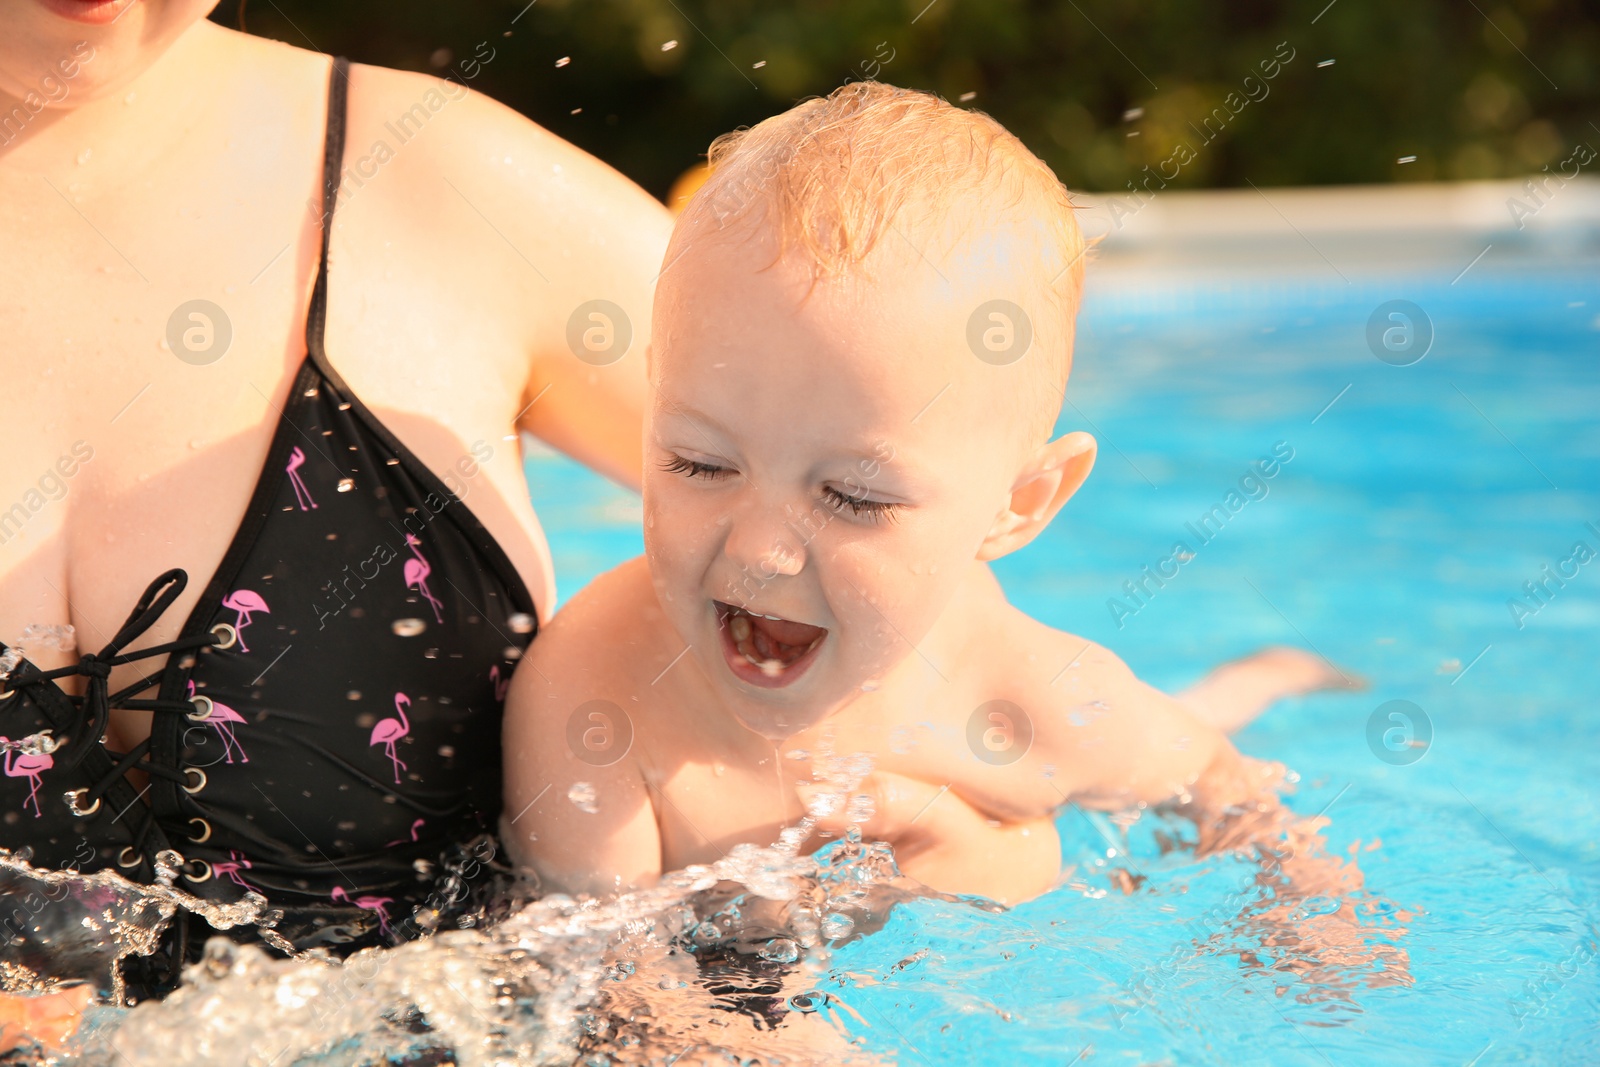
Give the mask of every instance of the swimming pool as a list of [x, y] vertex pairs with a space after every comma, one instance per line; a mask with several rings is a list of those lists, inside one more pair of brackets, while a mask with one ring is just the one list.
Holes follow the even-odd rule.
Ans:
[[[1571, 560], [1579, 541], [1600, 554], [1600, 280], [1592, 265], [1542, 267], [1537, 259], [1497, 268], [1492, 260], [1452, 283], [1460, 264], [1394, 274], [1189, 281], [1152, 290], [1090, 281], [1063, 429], [1089, 429], [1101, 439], [1100, 461], [1087, 486], [1038, 543], [995, 567], [1015, 603], [1044, 621], [1107, 644], [1154, 684], [1178, 689], [1215, 662], [1270, 642], [1310, 646], [1372, 682], [1370, 691], [1285, 702], [1236, 738], [1247, 754], [1284, 761], [1303, 777], [1291, 804], [1308, 815], [1326, 809], [1330, 850], [1357, 848], [1368, 890], [1393, 904], [1370, 915], [1374, 944], [1390, 938], [1409, 956], [1409, 982], [1305, 946], [1263, 946], [1227, 920], [1261, 895], [1246, 864], [1163, 854], [1142, 824], [1124, 846], [1113, 823], [1069, 808], [1058, 820], [1072, 874], [1069, 886], [1003, 915], [934, 900], [898, 906], [884, 930], [842, 946], [820, 985], [854, 1010], [866, 1048], [905, 1063], [1464, 1064], [1600, 1062], [1600, 719], [1593, 710], [1600, 629], [1600, 563]], [[601, 570], [641, 550], [634, 499], [552, 456], [531, 457], [527, 469], [568, 595]], [[1425, 359], [1376, 358], [1366, 336], [1372, 312], [1395, 298], [1421, 306], [1434, 330]], [[1279, 441], [1294, 458], [1203, 543], [1190, 529]], [[1107, 871], [1117, 866], [1149, 878], [1134, 894], [1122, 894]], [[1177, 575], [1128, 597], [1146, 566]], [[1161, 564], [1184, 541], [1193, 558]]]
[[[353, 957], [342, 967], [221, 947], [165, 1002], [90, 1010], [84, 1064], [260, 1065], [697, 1063], [709, 1044], [775, 1062], [1234, 1064], [1600, 1063], [1600, 794], [1592, 780], [1600, 732], [1591, 710], [1600, 606], [1600, 384], [1600, 284], [1593, 258], [1498, 257], [1462, 274], [1457, 262], [1366, 268], [1353, 280], [1299, 270], [1092, 271], [1063, 429], [1090, 429], [1101, 441], [1101, 462], [1087, 486], [1040, 541], [995, 567], [1015, 602], [1042, 620], [1107, 644], [1151, 682], [1176, 690], [1216, 662], [1274, 642], [1311, 647], [1372, 681], [1372, 689], [1283, 703], [1237, 737], [1246, 754], [1282, 761], [1300, 775], [1294, 809], [1327, 817], [1328, 850], [1359, 860], [1365, 892], [1347, 900], [1360, 922], [1337, 925], [1332, 898], [1278, 899], [1258, 863], [1168, 847], [1184, 825], [1147, 815], [1135, 822], [1067, 808], [1059, 817], [1067, 866], [1063, 887], [1010, 911], [889, 886], [881, 859], [834, 844], [813, 862], [754, 847], [615, 906], [546, 899], [491, 925]], [[531, 490], [551, 540], [564, 594], [641, 549], [637, 498], [537, 448], [525, 463]], [[818, 902], [811, 919], [762, 915], [756, 899]], [[761, 1027], [796, 1010], [838, 1029]], [[1279, 458], [1272, 478], [1246, 478], [1252, 460]], [[820, 926], [832, 953], [799, 951]], [[1386, 317], [1394, 300], [1410, 301], [1409, 320]], [[752, 955], [717, 954], [731, 940]], [[824, 1032], [832, 1047], [801, 1050]]]

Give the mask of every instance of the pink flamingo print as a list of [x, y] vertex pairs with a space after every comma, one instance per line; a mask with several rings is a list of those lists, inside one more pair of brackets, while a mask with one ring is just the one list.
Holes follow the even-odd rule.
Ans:
[[237, 589], [222, 599], [221, 605], [236, 612], [235, 632], [238, 636], [240, 649], [245, 652], [250, 651], [244, 641], [242, 631], [251, 621], [252, 612], [270, 613], [270, 609], [265, 601], [259, 594], [247, 589]]
[[503, 703], [511, 681], [509, 675], [502, 681], [499, 666], [495, 665], [490, 668], [489, 677], [494, 687], [495, 700]]
[[308, 488], [299, 474], [297, 469], [305, 463], [306, 458], [302, 449], [296, 445], [292, 450], [287, 464], [285, 468], [296, 494], [297, 503], [302, 511], [319, 507], [312, 498]]
[[399, 719], [387, 717], [379, 721], [374, 727], [370, 736], [369, 746], [385, 744], [386, 754], [392, 759], [396, 784], [400, 783], [399, 770], [408, 766], [397, 756], [396, 745], [399, 740], [409, 734], [409, 722], [404, 709], [410, 705], [409, 697], [398, 691], [395, 695], [395, 706]]
[[[413, 823], [410, 830], [410, 841], [415, 843], [418, 839], [417, 834], [418, 829], [425, 824], [425, 819], [421, 818], [417, 818]], [[405, 843], [407, 839], [403, 838], [386, 843], [385, 847], [389, 847], [395, 845]]]
[[[232, 752], [236, 748], [242, 762], [249, 762], [248, 756], [234, 734], [233, 724], [243, 724], [247, 722], [236, 710], [213, 699], [211, 711], [205, 721], [215, 728], [224, 745], [225, 761], [230, 764], [234, 762]], [[188, 683], [188, 695], [192, 701], [195, 694], [195, 684], [191, 679]]]
[[348, 903], [352, 903], [360, 909], [373, 911], [378, 917], [381, 932], [387, 935], [389, 931], [387, 912], [384, 906], [394, 900], [389, 898], [365, 895], [353, 899], [349, 898], [342, 886], [337, 886], [330, 892], [330, 898], [334, 900], [342, 900]]
[[239, 874], [240, 868], [247, 869], [253, 866], [239, 851], [230, 850], [230, 860], [216, 863], [212, 865], [212, 872], [219, 877], [225, 875], [237, 884], [247, 889], [265, 896], [264, 892], [245, 881]]
[[53, 767], [53, 757], [47, 752], [30, 753], [25, 751], [18, 757], [9, 738], [0, 735], [0, 745], [5, 745], [4, 772], [9, 777], [26, 777], [30, 779], [31, 787], [29, 796], [22, 806], [24, 811], [30, 801], [35, 808], [37, 818], [42, 817], [42, 811], [36, 796], [41, 786], [40, 773]]
[[431, 573], [431, 567], [419, 551], [420, 542], [414, 535], [407, 533], [406, 541], [416, 559], [404, 561], [403, 574], [404, 580], [408, 588], [415, 587], [432, 605], [437, 621], [442, 623], [442, 602], [433, 596], [428, 588], [426, 580]]

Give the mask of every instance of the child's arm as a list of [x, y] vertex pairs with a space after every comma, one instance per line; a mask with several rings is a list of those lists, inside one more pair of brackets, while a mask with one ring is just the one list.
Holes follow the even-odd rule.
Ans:
[[1347, 673], [1318, 655], [1291, 647], [1270, 647], [1242, 658], [1219, 665], [1198, 682], [1176, 695], [1202, 721], [1230, 733], [1243, 727], [1280, 699], [1326, 689], [1360, 689], [1366, 686], [1364, 679]]
[[661, 872], [661, 845], [654, 809], [640, 769], [630, 753], [611, 766], [599, 767], [579, 759], [568, 745], [568, 719], [589, 697], [576, 691], [589, 672], [563, 646], [569, 643], [559, 618], [532, 645], [516, 671], [507, 695], [504, 731], [505, 806], [500, 825], [501, 837], [515, 865], [533, 870], [546, 892], [585, 893], [603, 897], [653, 884]]
[[[871, 796], [873, 814], [860, 824], [864, 835], [893, 844], [899, 870], [925, 885], [945, 893], [978, 895], [1012, 906], [1040, 895], [1054, 886], [1061, 870], [1060, 840], [1051, 816], [1013, 821], [1000, 821], [975, 808], [954, 784], [940, 786], [925, 780], [877, 770], [861, 781], [851, 794]], [[817, 821], [815, 829], [842, 835], [850, 823], [842, 808]], [[803, 801], [822, 787], [807, 785], [797, 788]]]

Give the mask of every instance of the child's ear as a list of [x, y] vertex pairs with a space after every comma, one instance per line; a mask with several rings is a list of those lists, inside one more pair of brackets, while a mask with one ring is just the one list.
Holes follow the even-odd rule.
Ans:
[[1074, 431], [1039, 447], [1022, 470], [1013, 486], [1007, 507], [1001, 511], [980, 547], [977, 559], [983, 561], [995, 559], [1013, 552], [1031, 542], [1048, 524], [1089, 475], [1097, 455], [1097, 443], [1088, 432]]

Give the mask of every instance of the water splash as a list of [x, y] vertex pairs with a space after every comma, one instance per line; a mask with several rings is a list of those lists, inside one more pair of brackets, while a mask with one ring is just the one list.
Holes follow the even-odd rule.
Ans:
[[75, 628], [70, 624], [41, 624], [36, 623], [25, 626], [15, 643], [25, 648], [46, 648], [69, 652], [76, 650], [77, 644]]
[[[861, 939], [882, 929], [895, 907], [914, 900], [970, 915], [982, 923], [1016, 923], [999, 904], [938, 894], [900, 875], [889, 845], [864, 840], [856, 826], [812, 854], [803, 854], [820, 819], [849, 810], [871, 762], [819, 753], [812, 766], [822, 799], [772, 846], [738, 845], [717, 862], [668, 873], [655, 886], [606, 901], [548, 893], [527, 882], [502, 885], [500, 896], [465, 917], [471, 925], [387, 949], [366, 949], [342, 961], [320, 950], [280, 961], [261, 949], [214, 937], [171, 996], [130, 1009], [96, 1008], [69, 1054], [86, 1067], [158, 1062], [167, 1067], [264, 1067], [269, 1064], [316, 1064], [331, 1067], [452, 1062], [465, 1067], [734, 1063], [851, 1065], [883, 1062], [862, 1049], [864, 1021], [852, 1002], [871, 1014], [868, 986], [919, 965], [930, 954], [926, 945], [876, 979], [833, 971], [836, 953], [868, 946]], [[1308, 938], [1287, 948], [1271, 934], [1285, 932], [1276, 915], [1251, 906], [1254, 896], [1220, 902], [1185, 954], [1238, 955], [1243, 969], [1300, 975], [1299, 994], [1323, 983], [1341, 998], [1351, 986], [1320, 964], [1351, 974], [1371, 968], [1355, 955], [1323, 961]], [[1123, 893], [1134, 892], [1137, 882], [1115, 879], [1134, 835], [1137, 854], [1187, 850], [1188, 842], [1158, 842], [1166, 823], [1137, 815], [1095, 816], [1107, 837], [1090, 867]], [[1303, 933], [1358, 886], [1322, 885], [1315, 897], [1302, 893], [1287, 920]], [[176, 889], [148, 887], [148, 906], [191, 906]], [[1135, 974], [1124, 997], [1135, 1011], [1152, 983]], [[1104, 898], [1069, 872], [1065, 888]], [[95, 875], [121, 891], [138, 890], [114, 875]], [[118, 917], [140, 929], [154, 927], [147, 915]], [[1284, 884], [1269, 899], [1281, 906], [1292, 895]], [[150, 933], [135, 947], [154, 946]], [[1284, 874], [1260, 872], [1271, 883]]]
[[177, 853], [164, 851], [156, 855], [157, 883], [150, 885], [135, 884], [110, 869], [86, 875], [70, 870], [42, 870], [28, 864], [32, 852], [0, 850], [0, 891], [13, 910], [7, 925], [8, 942], [0, 946], [0, 990], [11, 992], [48, 989], [66, 980], [83, 979], [94, 983], [101, 994], [120, 1004], [125, 993], [118, 963], [123, 957], [154, 953], [168, 923], [180, 908], [195, 913], [221, 931], [245, 924], [256, 926], [265, 941], [290, 954], [294, 948], [272, 929], [282, 914], [267, 907], [266, 898], [252, 892], [236, 903], [224, 904], [198, 899], [172, 886], [182, 861]]

